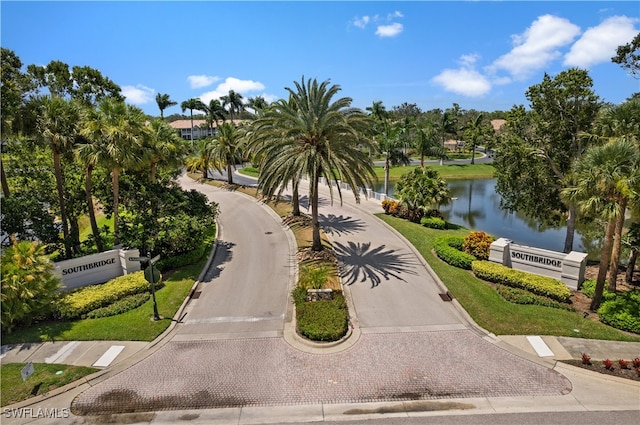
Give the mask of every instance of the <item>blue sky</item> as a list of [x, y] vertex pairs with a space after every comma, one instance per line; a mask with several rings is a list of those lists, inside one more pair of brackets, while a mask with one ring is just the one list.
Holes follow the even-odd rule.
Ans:
[[[160, 115], [154, 98], [157, 93], [167, 93], [178, 103], [195, 96], [206, 102], [234, 90], [248, 98], [260, 95], [271, 101], [287, 96], [284, 87], [290, 87], [303, 76], [341, 85], [340, 96], [352, 97], [354, 107], [364, 108], [379, 100], [389, 109], [404, 102], [417, 104], [421, 109], [446, 108], [457, 102], [463, 109], [508, 110], [514, 105], [529, 105], [524, 94], [529, 86], [540, 83], [545, 72], [552, 75], [573, 66], [587, 69], [594, 82], [594, 90], [603, 100], [618, 104], [640, 89], [640, 82], [610, 60], [618, 45], [629, 43], [640, 30], [640, 4], [636, 1], [548, 1], [530, 2], [512, 1], [386, 2], [382, 1], [326, 2], [151, 2], [17, 2], [1, 1], [1, 45], [15, 52], [25, 64], [43, 65], [58, 59], [71, 65], [94, 67], [121, 86], [128, 101], [152, 115]], [[178, 105], [167, 110], [164, 114], [181, 113]]]

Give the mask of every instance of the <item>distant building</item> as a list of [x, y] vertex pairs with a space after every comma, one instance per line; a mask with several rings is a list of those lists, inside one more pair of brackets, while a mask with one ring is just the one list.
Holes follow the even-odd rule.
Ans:
[[[206, 120], [200, 119], [193, 119], [193, 140], [215, 136], [215, 131], [219, 123], [212, 123], [212, 128], [207, 124]], [[186, 140], [191, 140], [192, 123], [190, 119], [181, 119], [169, 123], [170, 126], [177, 130], [181, 137]], [[242, 120], [233, 120], [234, 124], [237, 126], [241, 124]]]

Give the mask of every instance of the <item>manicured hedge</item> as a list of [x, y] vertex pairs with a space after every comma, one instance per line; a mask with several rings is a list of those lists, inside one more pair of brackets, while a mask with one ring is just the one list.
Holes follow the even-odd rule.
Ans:
[[[91, 311], [108, 305], [127, 296], [150, 291], [150, 284], [145, 280], [143, 272], [140, 271], [115, 278], [103, 284], [88, 286], [75, 291], [64, 294], [56, 301], [55, 306], [56, 315], [63, 319], [72, 319], [79, 318]], [[158, 290], [162, 283], [156, 283], [156, 287]]]
[[437, 217], [423, 217], [420, 222], [422, 226], [442, 230], [446, 229], [447, 225], [445, 220], [441, 218]]
[[348, 329], [348, 315], [347, 306], [344, 297], [341, 292], [334, 292], [334, 298], [331, 300], [321, 300], [313, 302], [302, 302], [296, 303], [296, 317], [298, 330], [301, 335], [314, 341], [337, 341], [345, 335]]
[[538, 305], [548, 307], [561, 309], [569, 311], [575, 311], [575, 309], [569, 305], [564, 303], [561, 303], [552, 299], [534, 294], [526, 290], [501, 285], [497, 285], [496, 289], [499, 295], [505, 300], [514, 304], [531, 305]]
[[461, 251], [464, 240], [463, 236], [453, 236], [449, 235], [436, 238], [434, 241], [434, 249], [438, 257], [447, 263], [456, 267], [462, 268], [467, 270], [471, 270], [472, 262], [477, 259], [471, 255]]
[[97, 318], [108, 317], [121, 314], [134, 309], [145, 303], [150, 297], [150, 293], [146, 292], [130, 295], [119, 300], [107, 306], [96, 309], [89, 312], [85, 317], [90, 319]]
[[619, 329], [640, 334], [640, 290], [631, 290], [622, 292], [605, 292], [603, 296], [603, 301], [597, 312], [602, 322]]
[[472, 265], [472, 269], [477, 278], [512, 287], [524, 289], [538, 295], [544, 296], [562, 302], [569, 302], [571, 291], [562, 283], [552, 278], [537, 275], [513, 269], [497, 263], [486, 261], [474, 261]]

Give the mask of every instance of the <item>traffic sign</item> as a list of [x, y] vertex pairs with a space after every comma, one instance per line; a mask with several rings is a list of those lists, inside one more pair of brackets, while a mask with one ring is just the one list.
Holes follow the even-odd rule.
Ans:
[[160, 272], [156, 267], [150, 266], [145, 269], [144, 272], [145, 279], [149, 282], [153, 284], [157, 283], [161, 280], [161, 276]]
[[155, 264], [160, 258], [160, 255], [156, 255], [158, 256], [153, 257], [150, 261], [151, 264]]
[[34, 372], [34, 366], [32, 362], [30, 362], [21, 370], [21, 374], [23, 381], [26, 381], [30, 375], [31, 376]]

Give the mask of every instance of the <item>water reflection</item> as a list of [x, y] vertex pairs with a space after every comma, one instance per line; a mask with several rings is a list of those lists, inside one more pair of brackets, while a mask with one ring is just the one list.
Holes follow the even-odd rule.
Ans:
[[[555, 228], [542, 225], [535, 220], [521, 213], [512, 213], [500, 208], [501, 196], [495, 192], [496, 179], [481, 179], [479, 180], [452, 180], [448, 182], [452, 197], [457, 198], [449, 204], [440, 208], [447, 221], [473, 229], [484, 231], [498, 237], [504, 237], [512, 240], [516, 243], [551, 250], [562, 251], [566, 234], [566, 226]], [[574, 243], [574, 250], [588, 252], [593, 258], [599, 250], [598, 232], [591, 231], [586, 224], [578, 224]], [[391, 181], [389, 193], [392, 197], [396, 182]]]

